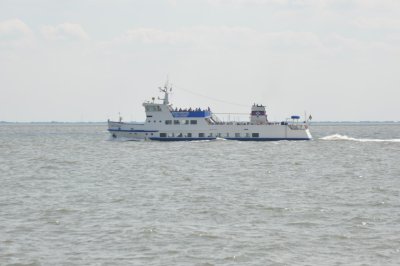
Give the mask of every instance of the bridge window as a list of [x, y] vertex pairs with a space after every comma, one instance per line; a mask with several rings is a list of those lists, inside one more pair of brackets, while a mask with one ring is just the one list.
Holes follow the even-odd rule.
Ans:
[[198, 134], [199, 138], [204, 138], [205, 136], [205, 134], [204, 133], [200, 133]]
[[252, 133], [252, 137], [254, 138], [258, 138], [259, 137], [259, 133]]
[[190, 124], [197, 124], [197, 120], [190, 120]]
[[178, 120], [174, 120], [174, 125], [179, 125], [180, 123], [180, 121]]
[[165, 124], [167, 125], [171, 125], [172, 124], [172, 120], [165, 120]]
[[166, 133], [160, 133], [160, 137], [164, 138], [168, 136], [167, 135]]
[[156, 112], [161, 111], [161, 107], [157, 105], [156, 106], [152, 105], [149, 105], [145, 107], [146, 112]]

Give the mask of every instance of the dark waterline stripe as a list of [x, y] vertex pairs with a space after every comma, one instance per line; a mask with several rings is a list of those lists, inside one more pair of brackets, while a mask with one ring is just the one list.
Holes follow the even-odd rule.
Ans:
[[161, 141], [191, 141], [208, 140], [214, 140], [217, 138], [196, 138], [178, 137], [171, 138], [163, 137], [151, 137], [148, 139], [152, 140]]
[[[280, 141], [284, 140], [293, 141], [299, 141], [312, 140], [308, 138], [222, 138], [228, 140], [247, 141]], [[208, 140], [216, 140], [216, 138], [198, 138], [176, 137], [172, 138], [164, 137], [151, 137], [148, 139], [152, 140], [161, 141], [189, 141]]]
[[115, 129], [108, 129], [108, 131], [113, 132], [159, 132], [156, 130], [131, 130]]

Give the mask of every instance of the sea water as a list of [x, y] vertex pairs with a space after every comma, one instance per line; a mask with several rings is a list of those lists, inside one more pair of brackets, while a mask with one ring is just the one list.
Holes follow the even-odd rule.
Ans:
[[0, 265], [400, 265], [400, 124], [356, 124], [314, 125], [311, 129], [314, 141], [249, 142], [227, 141], [169, 142], [135, 142], [111, 141], [105, 125], [46, 124], [42, 125], [22, 124], [0, 126]]

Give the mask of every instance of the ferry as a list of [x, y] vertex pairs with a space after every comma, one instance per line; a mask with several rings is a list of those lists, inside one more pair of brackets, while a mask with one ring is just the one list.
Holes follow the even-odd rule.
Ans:
[[300, 116], [294, 115], [282, 122], [269, 122], [265, 106], [261, 104], [253, 104], [251, 107], [250, 117], [249, 121], [244, 122], [230, 121], [223, 121], [209, 108], [205, 109], [197, 108], [174, 108], [169, 101], [169, 95], [172, 90], [167, 84], [159, 90], [164, 94], [164, 98], [157, 98], [162, 102], [156, 102], [154, 97], [149, 101], [144, 102], [143, 106], [145, 110], [146, 119], [143, 123], [123, 122], [121, 116], [118, 121], [108, 121], [108, 130], [113, 139], [130, 140], [173, 141], [215, 140], [219, 139], [243, 141], [268, 141], [291, 140], [311, 140], [312, 138], [309, 127], [311, 116], [300, 122]]

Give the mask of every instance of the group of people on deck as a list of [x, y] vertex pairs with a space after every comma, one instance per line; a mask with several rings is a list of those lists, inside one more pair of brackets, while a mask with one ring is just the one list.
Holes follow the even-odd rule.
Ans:
[[195, 108], [191, 109], [193, 108], [186, 109], [185, 107], [184, 109], [180, 108], [178, 110], [177, 106], [174, 110], [176, 112], [195, 112], [210, 111], [210, 107], [206, 108], [208, 109]]

